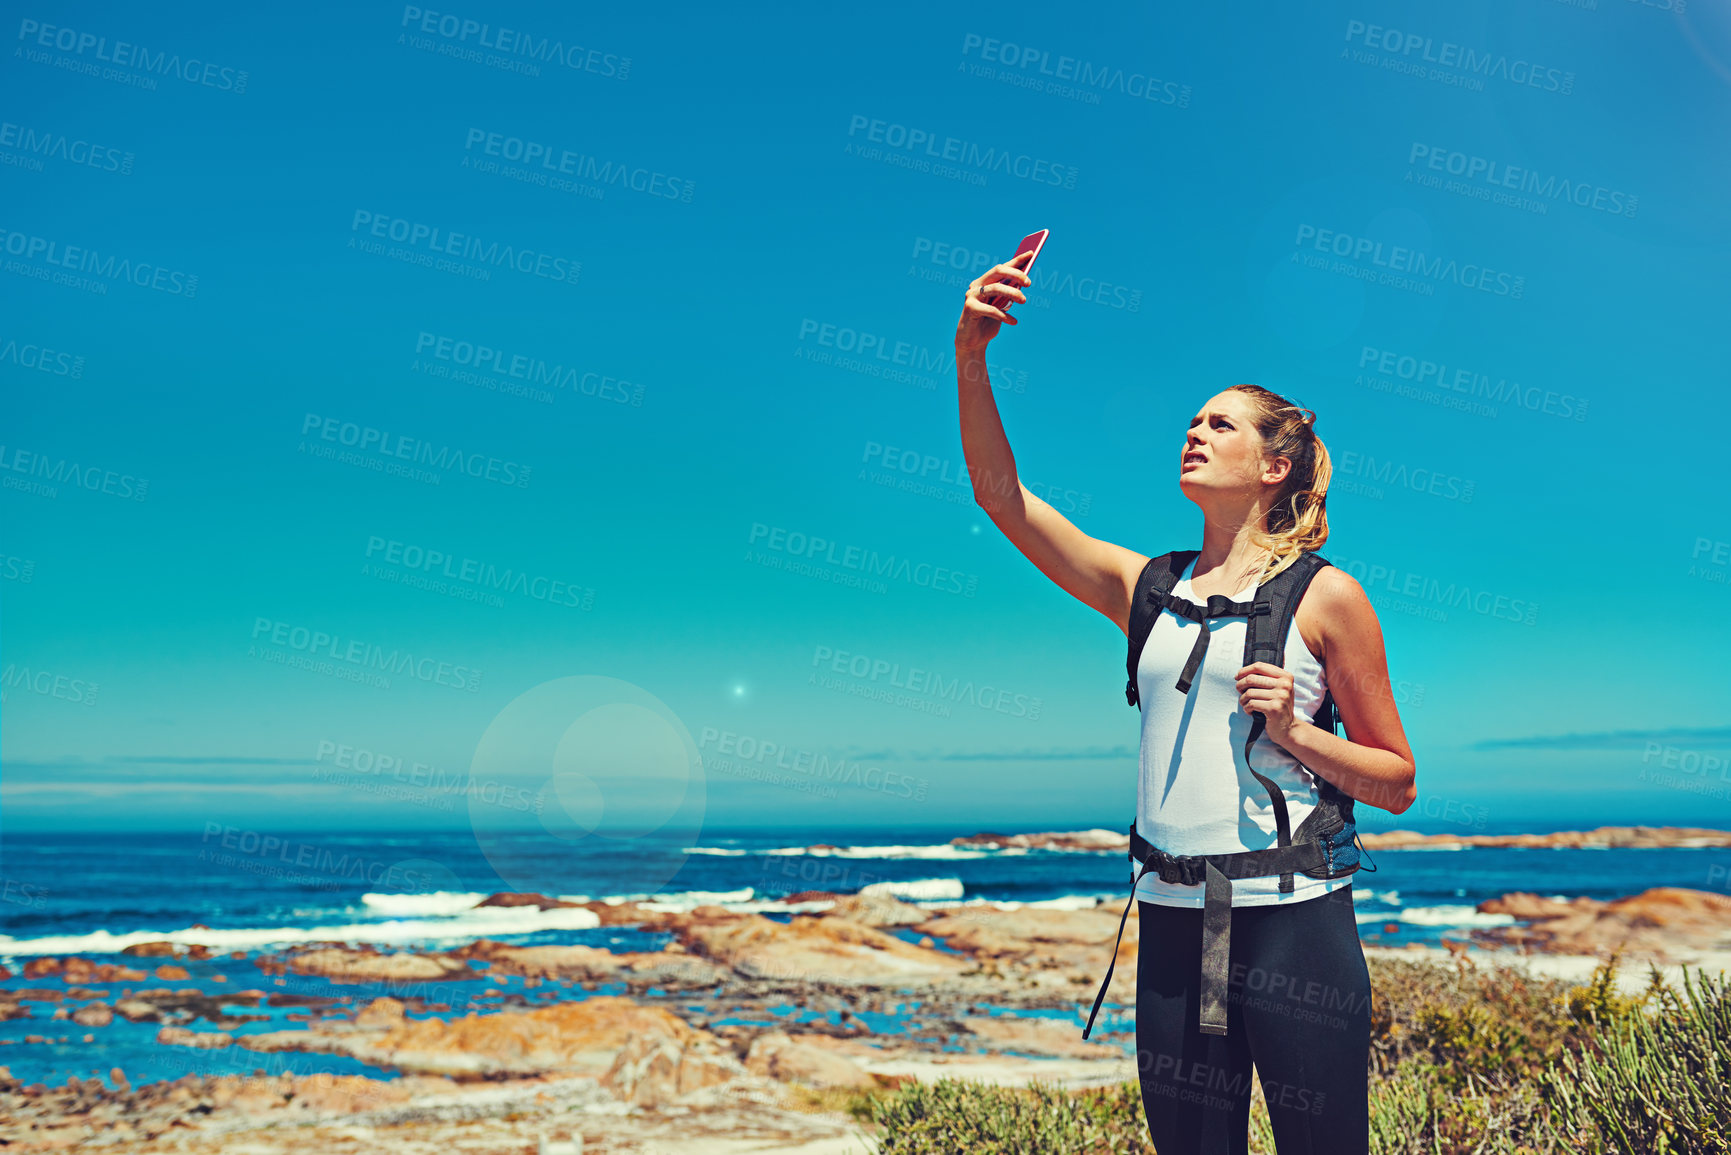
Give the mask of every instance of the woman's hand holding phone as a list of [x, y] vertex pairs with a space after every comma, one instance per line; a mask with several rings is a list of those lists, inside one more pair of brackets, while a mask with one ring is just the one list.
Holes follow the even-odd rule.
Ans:
[[1048, 230], [1042, 230], [1024, 239], [1016, 256], [987, 270], [969, 285], [956, 335], [956, 345], [960, 348], [982, 347], [995, 337], [1004, 321], [1014, 326], [1019, 322], [1006, 311], [1015, 302], [1028, 300], [1021, 286], [1029, 286], [1032, 282], [1029, 271], [1043, 244]]

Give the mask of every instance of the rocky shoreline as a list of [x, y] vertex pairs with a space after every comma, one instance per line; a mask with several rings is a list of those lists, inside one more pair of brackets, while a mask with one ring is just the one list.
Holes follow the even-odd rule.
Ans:
[[[1731, 848], [1731, 831], [1705, 828], [1629, 826], [1606, 826], [1587, 831], [1564, 831], [1541, 834], [1425, 834], [1404, 830], [1360, 833], [1360, 840], [1367, 849], [1463, 849], [1471, 847], [1498, 847], [1548, 849], [1679, 848]], [[952, 840], [951, 844], [962, 849], [1081, 851], [1129, 851], [1129, 834], [1098, 829], [1078, 832], [1053, 832], [1007, 835], [981, 833]]]
[[[22, 1083], [0, 1066], [0, 1139], [9, 1150], [42, 1151], [98, 1142], [112, 1150], [220, 1152], [243, 1140], [246, 1151], [328, 1150], [527, 1151], [711, 1151], [865, 1152], [868, 1143], [837, 1097], [948, 1075], [1016, 1084], [1037, 1076], [1077, 1087], [1130, 1079], [1137, 923], [1128, 921], [1108, 1002], [1121, 1008], [1085, 1043], [1078, 1025], [1103, 973], [1121, 909], [1114, 902], [1080, 910], [980, 903], [921, 907], [886, 896], [789, 894], [776, 917], [704, 905], [685, 912], [629, 902], [573, 903], [539, 894], [493, 894], [479, 906], [585, 906], [602, 925], [654, 933], [659, 950], [619, 950], [577, 945], [516, 945], [482, 937], [447, 950], [384, 950], [363, 943], [325, 942], [254, 955], [165, 942], [130, 945], [121, 960], [34, 957], [0, 994], [0, 1019], [45, 1019], [44, 1030], [11, 1045], [94, 1038], [118, 1022], [153, 1025], [158, 1046], [185, 1058], [184, 1075], [134, 1087], [123, 1070], [54, 1087]], [[1380, 947], [1376, 925], [1365, 926], [1367, 957], [1456, 957], [1573, 972], [1617, 954], [1631, 983], [1642, 965], [1731, 964], [1731, 896], [1664, 886], [1606, 901], [1512, 893], [1476, 905], [1480, 914], [1506, 916], [1508, 925], [1473, 928], [1440, 950]], [[1692, 845], [1727, 832], [1621, 827], [1500, 845]], [[1008, 848], [1108, 851], [1099, 832], [1009, 836]], [[243, 987], [209, 971], [211, 960], [257, 969], [257, 985]], [[289, 1056], [316, 1056], [334, 1069], [308, 1075], [284, 1068]], [[994, 845], [1003, 836], [979, 835], [955, 845]]]

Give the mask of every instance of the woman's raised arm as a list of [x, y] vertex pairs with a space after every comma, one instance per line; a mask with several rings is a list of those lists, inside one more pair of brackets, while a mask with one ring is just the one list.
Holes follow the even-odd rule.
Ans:
[[1043, 573], [1069, 594], [1111, 619], [1125, 634], [1134, 586], [1148, 558], [1129, 549], [1091, 537], [1020, 483], [1013, 456], [992, 392], [985, 355], [986, 347], [1004, 322], [1019, 323], [981, 295], [982, 291], [1024, 302], [1026, 297], [1020, 286], [1032, 283], [1024, 269], [1027, 253], [988, 270], [969, 285], [955, 339], [961, 438], [976, 501], [1008, 539]]

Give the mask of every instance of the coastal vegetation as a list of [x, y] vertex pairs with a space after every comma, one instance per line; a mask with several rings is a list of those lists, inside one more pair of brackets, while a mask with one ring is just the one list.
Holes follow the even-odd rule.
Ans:
[[[1581, 985], [1530, 975], [1523, 968], [1372, 959], [1374, 1024], [1371, 1069], [1371, 1151], [1381, 1155], [1718, 1155], [1731, 1151], [1731, 1006], [1723, 973], [1684, 969], [1679, 989], [1650, 965], [1641, 995], [1619, 995], [1615, 955]], [[879, 1155], [933, 1155], [960, 1150], [995, 1155], [1060, 1151], [1102, 1155], [1151, 1155], [1137, 1083], [1073, 1092], [1043, 1083], [1017, 1089], [947, 1079], [852, 1095], [847, 1106], [874, 1130]], [[1252, 1094], [1251, 1155], [1276, 1155], [1272, 1132], [1259, 1086]]]

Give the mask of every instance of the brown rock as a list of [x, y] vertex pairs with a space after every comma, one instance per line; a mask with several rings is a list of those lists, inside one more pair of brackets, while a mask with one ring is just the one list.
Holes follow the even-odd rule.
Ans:
[[996, 1016], [972, 1016], [961, 1020], [971, 1034], [994, 1050], [1041, 1054], [1070, 1058], [1119, 1058], [1123, 1052], [1117, 1047], [1099, 1043], [1082, 1041], [1075, 1025], [1067, 1021], [1008, 1015]]
[[285, 960], [287, 969], [297, 974], [321, 976], [339, 982], [401, 982], [467, 980], [481, 976], [462, 960], [443, 955], [432, 955], [409, 952], [387, 954], [371, 949], [353, 950], [333, 947], [312, 949], [291, 954]]
[[576, 946], [516, 947], [484, 938], [450, 953], [452, 958], [488, 962], [488, 978], [510, 975], [525, 977], [531, 984], [541, 979], [569, 979], [579, 981], [628, 981], [660, 986], [711, 985], [720, 980], [724, 973], [712, 962], [681, 952], [632, 952], [616, 954], [605, 949]]
[[154, 974], [156, 978], [166, 980], [185, 980], [191, 977], [189, 972], [183, 967], [172, 965], [163, 965], [156, 968]]
[[223, 1076], [213, 1079], [206, 1085], [205, 1096], [211, 1106], [236, 1115], [256, 1117], [284, 1107], [303, 1087], [311, 1094], [316, 1095], [320, 1086], [332, 1079], [331, 1075], [314, 1075], [299, 1079], [293, 1079]]
[[828, 910], [824, 912], [825, 917], [843, 918], [863, 925], [882, 928], [887, 927], [914, 926], [931, 918], [931, 912], [887, 895], [852, 895], [839, 900]]
[[597, 901], [581, 904], [587, 909], [596, 914], [602, 926], [627, 925], [656, 925], [665, 917], [661, 912], [647, 911], [637, 904], [629, 902], [609, 903]]
[[812, 1041], [806, 1036], [795, 1039], [782, 1032], [771, 1032], [759, 1036], [752, 1043], [744, 1065], [749, 1071], [785, 1082], [796, 1082], [817, 1087], [848, 1087], [871, 1088], [877, 1084], [871, 1075], [847, 1058]]
[[[1018, 909], [1003, 911], [990, 907], [952, 909], [922, 923], [917, 930], [944, 940], [953, 949], [984, 957], [1024, 957], [1059, 947], [1107, 948], [1118, 932], [1119, 913], [1102, 908], [1082, 910]], [[1136, 940], [1139, 922], [1132, 917], [1125, 926], [1125, 942]], [[1099, 957], [1100, 950], [1089, 949], [1089, 956]]]
[[358, 1012], [354, 1020], [357, 1026], [370, 1028], [377, 1027], [382, 1028], [394, 1026], [402, 1022], [405, 1017], [405, 1005], [398, 1000], [388, 997], [382, 997], [374, 1000]]
[[1437, 848], [1442, 847], [1600, 848], [1731, 847], [1731, 831], [1707, 828], [1628, 826], [1605, 826], [1586, 831], [1562, 831], [1543, 834], [1443, 834], [1423, 835], [1413, 831], [1401, 830], [1360, 834], [1361, 841], [1369, 849]]
[[659, 1106], [706, 1087], [724, 1083], [745, 1073], [740, 1064], [713, 1037], [694, 1032], [685, 1036], [647, 1032], [629, 1038], [600, 1082], [620, 1099], [641, 1106]]
[[141, 999], [133, 998], [121, 998], [113, 1004], [113, 1012], [130, 1021], [156, 1022], [161, 1020], [161, 1011], [155, 1004]]
[[714, 1037], [695, 1030], [664, 1009], [639, 1006], [627, 998], [599, 997], [518, 1012], [502, 1012], [451, 1019], [404, 1019], [381, 1029], [365, 1029], [349, 1023], [241, 1036], [237, 1043], [246, 1049], [266, 1052], [288, 1050], [350, 1055], [360, 1061], [414, 1073], [441, 1075], [459, 1079], [529, 1076], [558, 1072], [602, 1076], [612, 1067], [620, 1049], [635, 1036], [670, 1036], [684, 1046]]
[[185, 1046], [206, 1049], [218, 1049], [227, 1047], [233, 1043], [233, 1036], [225, 1032], [196, 1032], [180, 1027], [164, 1027], [159, 1030], [156, 1040], [159, 1044]]
[[690, 950], [726, 964], [746, 977], [844, 984], [889, 983], [942, 979], [955, 976], [969, 966], [963, 959], [908, 943], [884, 932], [839, 918], [796, 915], [787, 925], [756, 915], [736, 915], [716, 907], [701, 907], [670, 922]]
[[71, 1020], [80, 1025], [90, 1027], [100, 1027], [110, 1025], [114, 1016], [114, 1011], [104, 1003], [91, 1003], [77, 1009], [72, 1013]]
[[143, 981], [147, 976], [144, 971], [117, 964], [104, 963], [98, 964], [84, 958], [75, 956], [66, 959], [58, 972], [63, 980], [69, 984], [85, 985], [92, 983], [133, 982]]
[[[949, 909], [915, 928], [919, 933], [943, 940], [948, 947], [971, 956], [988, 975], [1013, 976], [1021, 985], [1067, 996], [1090, 997], [1105, 971], [1118, 929], [1119, 912], [1103, 908], [1072, 910], [1025, 908], [1002, 911], [990, 905]], [[1120, 1002], [1134, 999], [1139, 932], [1138, 919], [1129, 919], [1118, 952], [1109, 997]]]
[[343, 1076], [321, 1073], [296, 1080], [293, 1101], [296, 1109], [321, 1114], [347, 1115], [410, 1103], [416, 1093], [448, 1091], [456, 1089], [456, 1084], [444, 1079], [410, 1078], [382, 1081], [359, 1076]]
[[499, 892], [491, 895], [476, 904], [476, 908], [487, 907], [507, 907], [534, 906], [542, 910], [554, 908], [585, 906], [536, 893]]
[[1478, 904], [1480, 912], [1505, 913], [1524, 921], [1514, 926], [1479, 928], [1470, 932], [1475, 941], [1548, 952], [1606, 956], [1619, 952], [1632, 959], [1648, 959], [1666, 964], [1692, 951], [1720, 949], [1731, 943], [1731, 896], [1683, 888], [1661, 887], [1606, 902], [1580, 896], [1566, 903], [1524, 893], [1510, 894]]
[[1476, 908], [1481, 913], [1505, 914], [1518, 919], [1544, 919], [1555, 918], [1584, 910], [1596, 910], [1601, 904], [1592, 899], [1578, 898], [1572, 901], [1559, 900], [1525, 892], [1514, 892], [1478, 904]]
[[[1423, 834], [1408, 830], [1361, 832], [1361, 842], [1369, 849], [1500, 847], [1558, 848], [1605, 847], [1621, 848], [1692, 847], [1731, 848], [1731, 831], [1711, 828], [1626, 826], [1606, 826], [1584, 831], [1564, 831], [1541, 834]], [[1121, 852], [1128, 850], [1128, 835], [1114, 831], [1092, 830], [1011, 835], [983, 833], [952, 840], [952, 845], [968, 849], [1032, 849]]]
[[1094, 829], [1074, 832], [1049, 832], [1014, 835], [983, 833], [952, 840], [952, 845], [966, 849], [1036, 849], [1095, 852], [1127, 852], [1129, 843], [1128, 834], [1110, 830]]
[[174, 956], [186, 952], [187, 947], [166, 940], [132, 944], [122, 949], [120, 953], [134, 957]]

